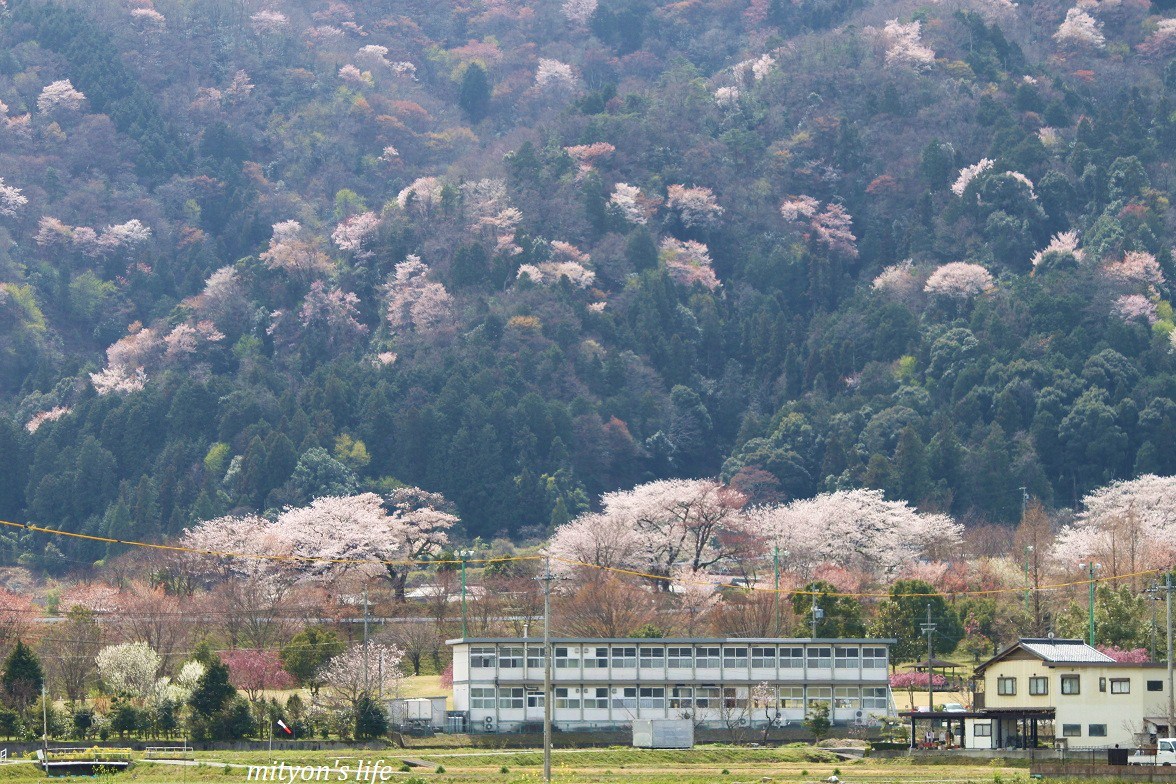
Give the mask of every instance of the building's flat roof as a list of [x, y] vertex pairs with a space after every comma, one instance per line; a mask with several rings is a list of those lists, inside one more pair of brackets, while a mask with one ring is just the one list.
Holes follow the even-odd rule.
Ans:
[[[897, 640], [892, 638], [604, 638], [550, 637], [550, 643], [599, 644], [622, 643], [653, 645], [660, 644], [798, 644], [868, 644], [891, 645], [896, 644]], [[455, 638], [446, 640], [446, 644], [452, 645], [463, 644], [495, 644], [502, 643], [543, 644], [543, 637], [507, 637]]]

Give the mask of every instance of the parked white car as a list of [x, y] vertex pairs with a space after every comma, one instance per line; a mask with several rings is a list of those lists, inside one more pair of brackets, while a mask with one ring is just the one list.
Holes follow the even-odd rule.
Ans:
[[1154, 754], [1145, 752], [1142, 748], [1127, 758], [1129, 765], [1168, 766], [1176, 765], [1176, 739], [1160, 739]]

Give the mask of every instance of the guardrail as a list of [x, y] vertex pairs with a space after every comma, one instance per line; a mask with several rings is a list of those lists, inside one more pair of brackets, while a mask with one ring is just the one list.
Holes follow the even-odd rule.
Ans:
[[194, 759], [194, 749], [186, 745], [181, 746], [149, 746], [144, 748], [144, 759], [164, 759], [187, 760]]

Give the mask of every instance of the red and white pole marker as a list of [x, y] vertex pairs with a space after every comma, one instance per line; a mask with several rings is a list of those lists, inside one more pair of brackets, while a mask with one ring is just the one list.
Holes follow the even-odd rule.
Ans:
[[278, 718], [277, 724], [280, 728], [288, 734], [292, 736], [293, 732], [292, 729], [282, 720]]

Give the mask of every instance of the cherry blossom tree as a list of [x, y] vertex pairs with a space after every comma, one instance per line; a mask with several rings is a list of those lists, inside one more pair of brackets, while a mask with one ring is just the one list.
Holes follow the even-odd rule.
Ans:
[[38, 412], [29, 419], [25, 426], [26, 431], [31, 434], [36, 432], [42, 425], [48, 422], [57, 421], [72, 412], [72, 408], [65, 406], [57, 406], [50, 409]]
[[273, 224], [273, 233], [267, 250], [260, 254], [260, 259], [271, 269], [280, 270], [297, 279], [309, 280], [326, 275], [332, 268], [331, 260], [322, 250], [317, 240], [304, 230], [299, 221], [290, 220]]
[[788, 564], [807, 577], [824, 565], [834, 565], [874, 575], [896, 572], [902, 566], [936, 548], [949, 548], [959, 544], [963, 528], [948, 516], [939, 514], [921, 514], [904, 502], [885, 500], [882, 490], [853, 490], [836, 492], [775, 506], [757, 507], [749, 512], [748, 528], [763, 542], [778, 545], [789, 552]]
[[265, 691], [288, 689], [294, 685], [294, 680], [290, 674], [286, 672], [278, 655], [270, 650], [240, 649], [224, 652], [219, 657], [229, 669], [230, 683], [236, 688], [246, 692], [250, 701], [256, 705], [263, 697]]
[[125, 695], [143, 700], [151, 694], [155, 684], [157, 675], [162, 665], [162, 658], [146, 642], [131, 642], [104, 647], [98, 654], [96, 660], [99, 675], [108, 691], [116, 695]]
[[677, 212], [684, 226], [691, 228], [710, 228], [716, 226], [724, 211], [718, 203], [712, 189], [705, 187], [694, 187], [671, 183], [668, 187], [667, 207]]
[[381, 693], [387, 698], [398, 696], [402, 679], [403, 650], [396, 646], [370, 642], [353, 646], [327, 662], [319, 672], [318, 678], [337, 705], [346, 706], [354, 710], [363, 695], [373, 696]]
[[132, 20], [147, 27], [158, 28], [164, 26], [166, 21], [165, 17], [154, 8], [147, 7], [133, 8], [130, 13]]
[[404, 261], [398, 264], [386, 287], [388, 299], [386, 317], [394, 332], [401, 335], [410, 332], [426, 335], [445, 331], [453, 326], [452, 298], [441, 283], [429, 279], [430, 269], [416, 255], [409, 255]]
[[852, 216], [839, 204], [831, 203], [826, 205], [825, 209], [813, 217], [810, 225], [814, 240], [832, 253], [850, 258], [857, 258], [856, 236], [852, 232]]
[[615, 146], [606, 142], [598, 142], [590, 144], [565, 147], [565, 152], [578, 164], [578, 171], [577, 178], [581, 178], [593, 170], [594, 166], [599, 160], [612, 154], [616, 150]]
[[941, 266], [935, 270], [927, 280], [924, 289], [929, 294], [959, 301], [972, 299], [993, 287], [993, 277], [985, 268], [979, 265], [965, 262], [953, 262]]
[[1140, 664], [1150, 663], [1151, 659], [1146, 648], [1124, 649], [1114, 645], [1109, 646], [1105, 645], [1096, 646], [1098, 651], [1121, 663]]
[[86, 97], [82, 92], [75, 89], [70, 80], [66, 79], [53, 82], [45, 86], [37, 100], [37, 107], [43, 114], [51, 114], [58, 111], [73, 112], [80, 110]]
[[370, 251], [363, 251], [363, 242], [379, 228], [380, 220], [374, 213], [369, 211], [355, 215], [338, 224], [332, 235], [332, 240], [341, 250], [370, 256]]
[[164, 339], [165, 350], [164, 359], [171, 361], [177, 361], [195, 353], [204, 344], [221, 342], [225, 336], [215, 326], [211, 321], [202, 321], [195, 324], [183, 323], [176, 326]]
[[893, 295], [900, 298], [906, 299], [911, 297], [921, 289], [919, 278], [916, 273], [911, 259], [907, 259], [901, 262], [884, 268], [872, 281], [872, 288], [876, 291]]
[[123, 393], [141, 390], [147, 381], [146, 367], [155, 367], [161, 358], [165, 347], [155, 332], [148, 328], [139, 328], [107, 348], [107, 365], [102, 371], [90, 374], [91, 382], [99, 396], [113, 392]]
[[713, 270], [708, 248], [705, 244], [693, 240], [681, 241], [671, 237], [662, 239], [659, 249], [659, 257], [672, 279], [681, 285], [690, 286], [697, 283], [710, 290], [716, 290], [721, 284]]
[[657, 200], [644, 196], [638, 187], [630, 184], [621, 182], [616, 184], [608, 202], [608, 206], [611, 211], [625, 220], [636, 225], [645, 225], [658, 206]]
[[1101, 49], [1105, 47], [1105, 37], [1101, 31], [1101, 24], [1085, 11], [1077, 7], [1068, 10], [1065, 18], [1053, 36], [1054, 40], [1064, 46], [1075, 48]]
[[1176, 19], [1169, 18], [1157, 20], [1154, 31], [1148, 38], [1137, 47], [1141, 52], [1154, 55], [1162, 55], [1170, 53], [1176, 46]]
[[533, 283], [548, 285], [557, 284], [561, 278], [567, 278], [573, 287], [583, 289], [592, 285], [595, 280], [595, 273], [578, 263], [570, 261], [554, 261], [535, 264], [528, 264], [520, 265], [517, 275], [520, 279], [527, 276]]
[[1082, 499], [1082, 510], [1071, 525], [1064, 527], [1059, 534], [1054, 552], [1057, 562], [1074, 568], [1079, 561], [1092, 558], [1113, 567], [1121, 560], [1126, 561], [1126, 570], [1132, 573], [1146, 569], [1167, 567], [1176, 555], [1176, 521], [1171, 514], [1171, 509], [1176, 508], [1176, 477], [1164, 477], [1147, 474], [1135, 479], [1115, 482], [1092, 492]]
[[1125, 322], [1144, 321], [1150, 326], [1158, 320], [1157, 305], [1148, 297], [1141, 294], [1122, 295], [1116, 299], [1113, 306], [1113, 312]]
[[1110, 281], [1150, 293], [1164, 285], [1163, 273], [1154, 255], [1146, 251], [1127, 251], [1122, 260], [1104, 262], [1101, 268], [1102, 274]]
[[557, 60], [540, 57], [536, 74], [536, 86], [541, 92], [552, 93], [563, 93], [573, 91], [577, 85], [577, 78], [571, 66]]
[[371, 86], [375, 83], [371, 71], [363, 71], [352, 64], [346, 64], [340, 67], [338, 74], [340, 80], [346, 83], [358, 86]]
[[426, 214], [440, 204], [443, 186], [438, 177], [420, 177], [398, 193], [396, 201], [402, 210], [413, 209], [419, 213]]
[[732, 68], [732, 73], [737, 82], [758, 82], [766, 78], [776, 66], [776, 61], [771, 55], [765, 54], [757, 58], [741, 61]]
[[904, 24], [895, 19], [887, 20], [881, 32], [875, 28], [867, 28], [866, 32], [873, 35], [883, 48], [886, 67], [901, 66], [917, 69], [926, 68], [934, 62], [935, 52], [921, 42], [921, 22], [917, 20]]
[[806, 195], [787, 196], [781, 203], [779, 210], [784, 220], [791, 222], [810, 219], [817, 214], [820, 205], [816, 199]]
[[994, 161], [990, 159], [985, 158], [971, 166], [965, 167], [960, 170], [957, 178], [954, 182], [951, 187], [952, 192], [958, 197], [962, 197], [970, 184], [976, 177], [989, 170], [994, 166]]
[[596, 10], [598, 4], [598, 0], [564, 0], [562, 6], [562, 10], [566, 18], [570, 21], [580, 24], [587, 24], [591, 19]]
[[1055, 234], [1046, 248], [1039, 251], [1033, 256], [1031, 261], [1035, 270], [1043, 265], [1052, 266], [1071, 260], [1077, 263], [1083, 261], [1084, 253], [1079, 247], [1079, 239], [1077, 231], [1072, 230]]
[[254, 32], [259, 35], [273, 35], [283, 31], [289, 27], [289, 21], [285, 14], [274, 10], [261, 10], [251, 15], [250, 20]]
[[26, 205], [28, 201], [27, 197], [23, 196], [21, 189], [11, 186], [5, 185], [3, 178], [0, 178], [0, 216], [7, 217], [14, 217], [19, 209]]

